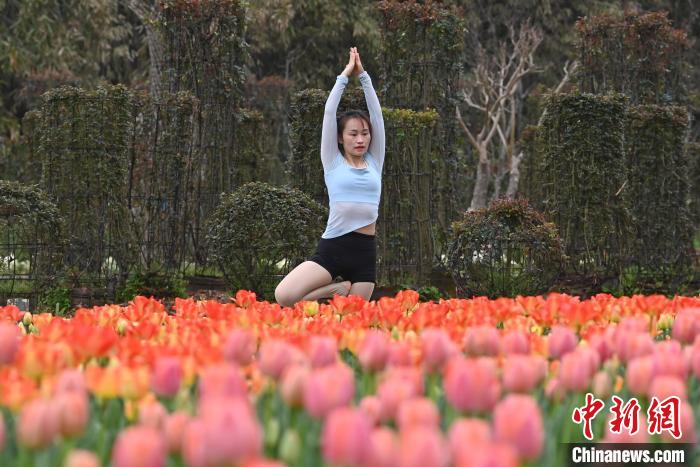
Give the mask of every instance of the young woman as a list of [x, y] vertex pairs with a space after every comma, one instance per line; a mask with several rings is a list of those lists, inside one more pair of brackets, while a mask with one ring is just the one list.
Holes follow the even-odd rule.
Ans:
[[[376, 244], [375, 229], [381, 193], [381, 179], [385, 150], [384, 122], [379, 101], [369, 76], [362, 66], [357, 48], [352, 47], [350, 51], [348, 64], [336, 81], [326, 102], [322, 129], [321, 156], [325, 181], [329, 193], [330, 211], [327, 226], [318, 244], [314, 255], [291, 271], [278, 285], [275, 291], [276, 302], [283, 306], [293, 306], [297, 301], [330, 298], [335, 294], [344, 295], [358, 295], [370, 300], [376, 281]], [[358, 76], [364, 92], [369, 112], [354, 110], [348, 111], [336, 117], [336, 112], [341, 96], [350, 76]], [[341, 276], [344, 282], [333, 282], [337, 276]]]

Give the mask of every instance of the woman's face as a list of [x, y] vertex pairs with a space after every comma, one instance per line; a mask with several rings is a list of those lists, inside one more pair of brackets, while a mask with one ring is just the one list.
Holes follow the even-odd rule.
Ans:
[[343, 146], [345, 154], [360, 157], [366, 153], [370, 143], [371, 137], [368, 124], [363, 118], [352, 118], [346, 121], [345, 126], [339, 141]]

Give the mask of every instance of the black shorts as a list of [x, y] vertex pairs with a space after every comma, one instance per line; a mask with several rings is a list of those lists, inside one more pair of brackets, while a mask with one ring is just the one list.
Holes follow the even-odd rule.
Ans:
[[338, 276], [353, 283], [358, 282], [369, 282], [376, 283], [376, 254], [377, 248], [375, 235], [365, 234], [353, 231], [335, 238], [328, 239], [320, 238], [315, 254], [309, 260], [317, 263], [329, 271], [333, 280]]

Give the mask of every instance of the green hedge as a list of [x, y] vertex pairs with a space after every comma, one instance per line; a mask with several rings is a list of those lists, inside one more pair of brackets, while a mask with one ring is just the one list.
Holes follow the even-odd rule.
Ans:
[[564, 242], [570, 272], [587, 276], [597, 281], [620, 275], [626, 251], [626, 240], [630, 235], [629, 215], [624, 202], [625, 166], [624, 140], [626, 99], [620, 95], [601, 96], [588, 94], [554, 94], [547, 98], [547, 113], [542, 125], [540, 146], [543, 152], [538, 157], [538, 170], [541, 183], [541, 210], [555, 223]]

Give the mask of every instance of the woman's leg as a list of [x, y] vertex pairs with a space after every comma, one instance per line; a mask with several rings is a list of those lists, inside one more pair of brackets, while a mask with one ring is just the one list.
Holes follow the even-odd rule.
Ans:
[[[343, 290], [347, 292], [346, 283], [334, 283], [330, 273], [322, 266], [312, 261], [305, 261], [292, 270], [278, 285], [275, 290], [275, 298], [278, 304], [289, 307], [301, 300], [307, 299], [306, 297], [318, 291], [317, 289], [325, 289], [318, 293], [326, 294], [330, 293], [329, 298], [334, 293], [342, 294]], [[317, 298], [308, 298], [308, 300], [313, 300]]]
[[351, 285], [350, 281], [346, 281], [342, 282], [334, 282], [325, 286], [323, 286], [310, 292], [301, 299], [303, 300], [310, 301], [314, 300], [318, 300], [324, 298], [332, 298], [336, 294], [340, 295], [347, 296], [350, 289]]
[[354, 282], [351, 286], [349, 291], [347, 295], [358, 295], [364, 297], [366, 301], [371, 298], [375, 285], [373, 282]]

